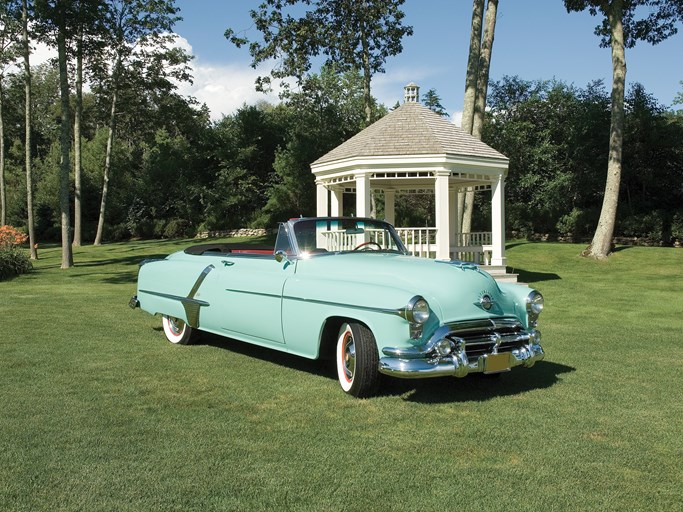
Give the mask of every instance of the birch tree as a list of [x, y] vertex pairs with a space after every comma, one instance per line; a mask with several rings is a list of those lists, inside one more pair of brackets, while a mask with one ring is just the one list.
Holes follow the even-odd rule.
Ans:
[[[633, 47], [639, 39], [656, 44], [678, 32], [676, 26], [683, 18], [683, 1], [679, 0], [563, 0], [568, 12], [588, 10], [592, 16], [602, 16], [602, 21], [594, 32], [601, 37], [601, 46], [611, 48], [612, 72], [611, 117], [606, 183], [600, 217], [591, 244], [581, 253], [585, 256], [597, 259], [606, 259], [611, 252], [617, 212], [621, 179], [624, 130], [624, 101], [627, 65], [625, 49]], [[647, 17], [638, 18], [638, 7], [646, 7]]]
[[57, 48], [58, 58], [60, 101], [60, 150], [59, 195], [62, 255], [61, 268], [67, 269], [73, 266], [73, 253], [71, 245], [70, 184], [70, 155], [72, 127], [71, 122], [69, 77], [68, 72], [68, 43], [72, 40], [74, 32], [74, 21], [78, 16], [78, 11], [75, 3], [62, 0], [36, 0], [34, 4], [36, 30], [40, 38], [50, 45]]
[[100, 88], [108, 93], [110, 100], [107, 141], [103, 173], [103, 182], [97, 230], [94, 246], [102, 243], [112, 167], [112, 154], [116, 130], [116, 118], [119, 107], [119, 98], [123, 88], [132, 88], [137, 86], [139, 94], [148, 94], [161, 87], [171, 91], [176, 88], [171, 78], [177, 81], [190, 81], [187, 64], [191, 58], [184, 50], [172, 46], [175, 37], [171, 34], [172, 27], [180, 18], [173, 0], [159, 0], [152, 2], [141, 0], [110, 0], [107, 15], [107, 29], [110, 35], [108, 61], [111, 65], [105, 68], [106, 75], [99, 77]]
[[[498, 0], [487, 0], [485, 17], [483, 16], [484, 0], [473, 0], [473, 13], [465, 92], [465, 98], [462, 127], [466, 132], [481, 140], [484, 122], [491, 56], [494, 38], [497, 14]], [[471, 222], [475, 195], [473, 190], [467, 190], [464, 195], [464, 202], [459, 200], [459, 213], [461, 217], [461, 233], [467, 233], [471, 231]], [[483, 39], [481, 35], [482, 30], [482, 17], [484, 17]]]
[[33, 197], [32, 152], [31, 144], [32, 116], [32, 89], [30, 59], [30, 46], [28, 24], [28, 0], [22, 0], [21, 14], [22, 48], [24, 72], [24, 95], [25, 103], [24, 107], [25, 135], [24, 147], [25, 163], [26, 184], [27, 218], [27, 229], [29, 237], [30, 257], [33, 260], [39, 259], [36, 247], [34, 214]]
[[20, 48], [19, 42], [21, 27], [18, 18], [19, 9], [17, 3], [9, 1], [0, 4], [0, 225], [7, 225], [7, 202], [5, 178], [5, 148], [4, 117], [3, 113], [4, 87], [7, 76], [11, 69], [16, 64]]

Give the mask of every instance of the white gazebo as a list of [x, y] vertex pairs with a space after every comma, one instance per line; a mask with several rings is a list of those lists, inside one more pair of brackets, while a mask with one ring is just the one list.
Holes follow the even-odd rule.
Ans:
[[[355, 193], [355, 215], [359, 217], [371, 217], [371, 198], [373, 194], [384, 194], [385, 219], [394, 224], [396, 192], [435, 193], [435, 227], [396, 227], [406, 246], [414, 255], [439, 259], [462, 259], [484, 264], [494, 274], [505, 273], [504, 181], [508, 170], [508, 158], [443, 118], [418, 102], [419, 87], [412, 83], [405, 86], [405, 103], [311, 164], [317, 187], [317, 212], [319, 216], [342, 216], [344, 193]], [[458, 196], [469, 189], [478, 192], [491, 191], [491, 232], [462, 233], [459, 225]]]

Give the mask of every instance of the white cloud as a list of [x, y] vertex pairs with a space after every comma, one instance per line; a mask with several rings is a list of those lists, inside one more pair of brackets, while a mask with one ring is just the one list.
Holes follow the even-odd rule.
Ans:
[[44, 63], [51, 59], [56, 59], [58, 56], [57, 50], [55, 47], [49, 46], [44, 43], [40, 42], [32, 42], [32, 50], [31, 54], [30, 59], [31, 66], [43, 64]]
[[[278, 101], [277, 92], [266, 94], [256, 91], [254, 85], [256, 78], [268, 73], [263, 70], [253, 69], [244, 63], [216, 64], [204, 62], [196, 55], [190, 64], [193, 83], [180, 83], [178, 89], [179, 94], [195, 97], [200, 103], [205, 103], [210, 110], [212, 119], [217, 120], [224, 115], [229, 115], [245, 104], [254, 104], [260, 100], [264, 100], [274, 103]], [[177, 36], [175, 44], [190, 54], [193, 54], [191, 43], [181, 36]]]
[[185, 83], [179, 85], [178, 93], [194, 97], [201, 103], [205, 103], [210, 109], [212, 119], [219, 119], [224, 115], [231, 114], [244, 104], [253, 104], [260, 100], [270, 101], [274, 103], [278, 101], [277, 95], [273, 93], [265, 94], [255, 91], [254, 83], [260, 72], [243, 65], [232, 64], [226, 65], [214, 65], [203, 63], [195, 59], [191, 65], [194, 79], [193, 84]]

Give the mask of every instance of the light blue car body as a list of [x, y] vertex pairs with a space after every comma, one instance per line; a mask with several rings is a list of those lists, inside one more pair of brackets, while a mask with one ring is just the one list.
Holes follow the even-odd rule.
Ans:
[[[497, 373], [518, 365], [531, 366], [543, 357], [536, 321], [543, 303], [539, 293], [524, 285], [499, 283], [476, 265], [455, 261], [447, 262], [414, 257], [407, 254], [391, 226], [372, 219], [296, 219], [281, 225], [274, 251], [207, 245], [174, 253], [162, 260], [143, 262], [139, 272], [137, 294], [130, 303], [152, 314], [175, 318], [195, 329], [314, 359], [331, 352], [342, 325], [352, 322], [366, 326], [374, 337], [379, 358], [378, 371], [393, 376], [407, 378], [448, 375], [463, 376], [472, 372]], [[337, 245], [353, 240], [381, 240], [361, 242], [361, 250], [305, 249], [302, 239], [305, 227], [309, 240], [315, 235], [312, 226], [317, 226], [317, 240], [309, 244], [332, 243], [329, 231], [335, 231]], [[428, 303], [428, 318], [420, 324], [413, 318], [410, 308], [420, 298]], [[343, 230], [344, 225], [362, 227]]]

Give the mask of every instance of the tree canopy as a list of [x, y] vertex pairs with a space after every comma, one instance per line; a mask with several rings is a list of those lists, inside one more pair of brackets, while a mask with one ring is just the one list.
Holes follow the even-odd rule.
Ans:
[[[362, 70], [364, 90], [366, 125], [372, 121], [372, 104], [370, 88], [371, 76], [384, 71], [383, 65], [389, 57], [399, 54], [402, 50], [402, 39], [412, 34], [412, 27], [403, 25], [404, 13], [400, 8], [405, 0], [365, 0], [361, 2], [354, 0], [265, 0], [258, 9], [249, 11], [256, 27], [261, 34], [262, 40], [249, 40], [244, 33], [237, 34], [231, 27], [224, 34], [231, 42], [239, 47], [248, 44], [253, 67], [274, 59], [276, 63], [269, 76], [257, 78], [257, 89], [262, 90], [271, 87], [271, 78], [282, 79], [293, 77], [300, 84], [311, 69], [312, 59], [324, 54], [326, 64], [335, 66], [342, 71]], [[282, 82], [283, 87], [287, 88], [287, 82]]]

